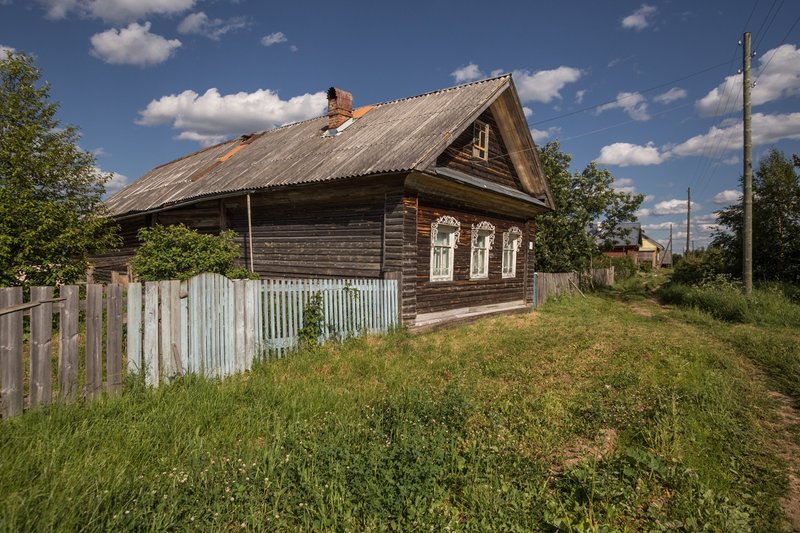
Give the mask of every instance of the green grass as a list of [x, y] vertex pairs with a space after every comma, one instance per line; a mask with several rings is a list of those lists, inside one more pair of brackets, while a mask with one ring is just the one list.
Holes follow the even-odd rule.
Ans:
[[[628, 285], [614, 293], [553, 300], [535, 314], [502, 317], [417, 337], [402, 333], [330, 345], [259, 365], [253, 372], [218, 383], [191, 377], [153, 391], [129, 382], [127, 394], [84, 405], [57, 406], [0, 423], [0, 530], [345, 530], [525, 531], [538, 530], [779, 530], [785, 522], [777, 500], [786, 492], [786, 467], [774, 458], [773, 435], [767, 430], [775, 415], [763, 381], [752, 377], [777, 361], [759, 360], [757, 343], [800, 344], [797, 331], [784, 327], [775, 341], [775, 327], [730, 325], [693, 310], [662, 311]], [[783, 390], [798, 394], [798, 375], [784, 369]]]

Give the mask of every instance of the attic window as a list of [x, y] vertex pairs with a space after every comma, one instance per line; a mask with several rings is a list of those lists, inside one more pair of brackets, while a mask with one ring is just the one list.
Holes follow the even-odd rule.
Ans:
[[488, 159], [489, 128], [489, 125], [480, 121], [475, 121], [474, 125], [473, 150], [473, 157], [479, 158], [484, 160]]

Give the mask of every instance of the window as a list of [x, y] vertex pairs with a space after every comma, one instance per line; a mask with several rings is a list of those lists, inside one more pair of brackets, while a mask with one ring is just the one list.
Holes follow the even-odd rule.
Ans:
[[510, 228], [507, 232], [503, 233], [503, 245], [502, 268], [502, 277], [509, 278], [516, 276], [516, 264], [517, 252], [521, 243], [522, 233], [520, 229], [514, 226]]
[[454, 251], [457, 247], [460, 234], [460, 224], [455, 218], [448, 216], [442, 216], [431, 224], [431, 258], [430, 281], [451, 281], [453, 277]]
[[484, 160], [488, 160], [489, 132], [489, 128], [488, 124], [478, 121], [474, 122], [473, 156]]
[[488, 222], [484, 221], [476, 225], [472, 224], [472, 243], [470, 273], [470, 279], [488, 278], [489, 254], [494, 242], [495, 230], [494, 226]]

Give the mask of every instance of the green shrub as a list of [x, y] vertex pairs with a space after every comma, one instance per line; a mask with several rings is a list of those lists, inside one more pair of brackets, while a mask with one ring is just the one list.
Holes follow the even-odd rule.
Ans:
[[146, 281], [173, 279], [184, 280], [202, 273], [209, 272], [221, 274], [231, 278], [258, 278], [258, 276], [241, 267], [236, 267], [234, 263], [240, 254], [238, 246], [235, 241], [237, 236], [233, 230], [222, 231], [218, 236], [202, 234], [181, 224], [168, 226], [157, 226], [140, 229], [138, 233], [141, 245], [131, 261], [132, 270], [139, 280]]
[[610, 257], [603, 255], [593, 258], [592, 263], [593, 268], [606, 268], [612, 266], [615, 268], [615, 282], [619, 282], [627, 280], [635, 276], [638, 270], [636, 263], [633, 256]]
[[686, 256], [681, 261], [676, 263], [672, 277], [673, 281], [689, 285], [696, 285], [714, 279], [727, 272], [725, 260], [722, 250], [718, 248], [710, 248], [704, 251], [693, 253]]

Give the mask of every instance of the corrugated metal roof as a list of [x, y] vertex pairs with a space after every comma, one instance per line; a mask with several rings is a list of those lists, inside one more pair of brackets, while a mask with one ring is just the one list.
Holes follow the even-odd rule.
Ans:
[[155, 168], [105, 201], [113, 216], [151, 210], [204, 197], [211, 197], [233, 192], [399, 171], [422, 170], [419, 166], [429, 158], [431, 150], [456, 133], [456, 129], [476, 113], [496, 94], [509, 86], [511, 78], [507, 75], [376, 105], [338, 136], [322, 137], [327, 125], [327, 117], [321, 117], [267, 131], [256, 138], [248, 140], [249, 145], [226, 158], [228, 154], [242, 143], [244, 138], [237, 138], [181, 158]]

